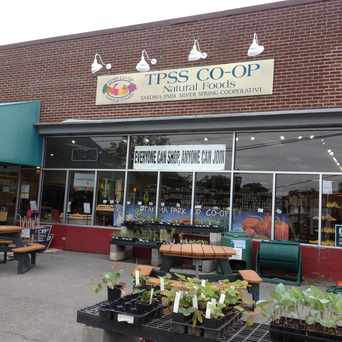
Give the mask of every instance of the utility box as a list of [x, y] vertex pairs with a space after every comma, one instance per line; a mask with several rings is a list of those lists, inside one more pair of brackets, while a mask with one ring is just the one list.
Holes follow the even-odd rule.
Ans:
[[299, 286], [302, 281], [302, 260], [300, 243], [292, 241], [272, 241], [264, 240], [260, 242], [259, 250], [257, 256], [257, 271], [261, 277], [270, 282], [283, 282], [287, 281], [292, 283], [294, 282]]
[[242, 269], [252, 269], [252, 240], [248, 235], [243, 232], [228, 232], [224, 234], [223, 241], [223, 245], [234, 248], [236, 252], [234, 256], [229, 258], [229, 262], [231, 267], [234, 271]]

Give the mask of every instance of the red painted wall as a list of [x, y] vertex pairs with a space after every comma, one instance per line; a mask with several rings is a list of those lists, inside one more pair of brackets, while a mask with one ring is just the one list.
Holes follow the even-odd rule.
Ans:
[[[309, 246], [301, 246], [302, 254], [302, 259], [303, 275], [305, 279], [314, 279], [329, 280], [333, 281], [342, 280], [342, 248], [329, 248]], [[256, 256], [259, 245], [259, 241], [253, 241], [253, 260], [254, 266], [256, 261]]]
[[[111, 229], [106, 229], [87, 227], [77, 227], [61, 225], [53, 225], [54, 240], [51, 247], [55, 248], [73, 251], [94, 253], [109, 254], [110, 243], [113, 232]], [[338, 280], [342, 280], [342, 249], [334, 248], [322, 248], [306, 246], [302, 246], [302, 251], [303, 273], [305, 279], [315, 279], [330, 280], [334, 281]], [[259, 241], [253, 241], [253, 263], [255, 266], [256, 255], [259, 245]], [[148, 258], [151, 252], [147, 250], [144, 252], [140, 251], [136, 251], [136, 257], [143, 258]]]
[[52, 229], [54, 236], [52, 247], [55, 248], [73, 251], [94, 253], [109, 254], [110, 246], [110, 242], [112, 237], [113, 231], [112, 229], [108, 229], [88, 227], [65, 226], [61, 225], [53, 225], [53, 229]]

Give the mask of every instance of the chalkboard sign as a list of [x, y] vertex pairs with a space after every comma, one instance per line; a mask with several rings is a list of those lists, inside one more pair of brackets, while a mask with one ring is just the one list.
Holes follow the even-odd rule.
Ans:
[[32, 230], [32, 234], [33, 240], [34, 242], [38, 242], [40, 243], [48, 241], [48, 238], [51, 233], [51, 226], [41, 226], [43, 227], [36, 228]]
[[335, 243], [337, 247], [342, 247], [342, 224], [336, 224], [335, 227]]

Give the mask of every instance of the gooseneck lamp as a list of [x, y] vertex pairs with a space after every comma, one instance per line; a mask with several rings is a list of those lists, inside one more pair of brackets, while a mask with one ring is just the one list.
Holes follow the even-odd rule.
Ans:
[[148, 62], [145, 59], [145, 58], [153, 65], [157, 64], [157, 59], [154, 58], [150, 59], [148, 55], [146, 50], [144, 49], [141, 54], [141, 58], [139, 62], [136, 66], [136, 70], [140, 72], [146, 72], [150, 70], [150, 66]]
[[198, 40], [195, 39], [194, 42], [193, 46], [188, 56], [188, 61], [197, 61], [202, 59], [206, 59], [208, 55], [207, 54], [206, 52], [201, 52]]
[[259, 55], [264, 51], [264, 47], [265, 46], [259, 45], [257, 35], [255, 32], [254, 34], [252, 43], [249, 48], [247, 54], [250, 57], [254, 57]]
[[[112, 66], [111, 64], [105, 64], [102, 59], [100, 55], [97, 53], [96, 52], [94, 59], [94, 60], [91, 66], [91, 72], [94, 74], [100, 70], [104, 67], [108, 70], [109, 70], [113, 67]], [[99, 62], [100, 60], [100, 64]]]

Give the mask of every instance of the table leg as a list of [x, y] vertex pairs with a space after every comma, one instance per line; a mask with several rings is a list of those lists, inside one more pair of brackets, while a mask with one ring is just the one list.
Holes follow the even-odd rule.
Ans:
[[228, 259], [221, 259], [217, 260], [217, 273], [220, 273], [224, 275], [232, 274], [232, 270], [230, 266], [229, 261]]
[[17, 233], [15, 236], [15, 241], [16, 247], [23, 247], [24, 245], [24, 243], [21, 237], [21, 233]]
[[199, 276], [199, 267], [200, 261], [197, 259], [194, 260], [195, 268], [195, 274], [198, 279]]
[[169, 272], [169, 271], [174, 264], [175, 258], [166, 256], [161, 256], [161, 263], [160, 270], [164, 272]]

